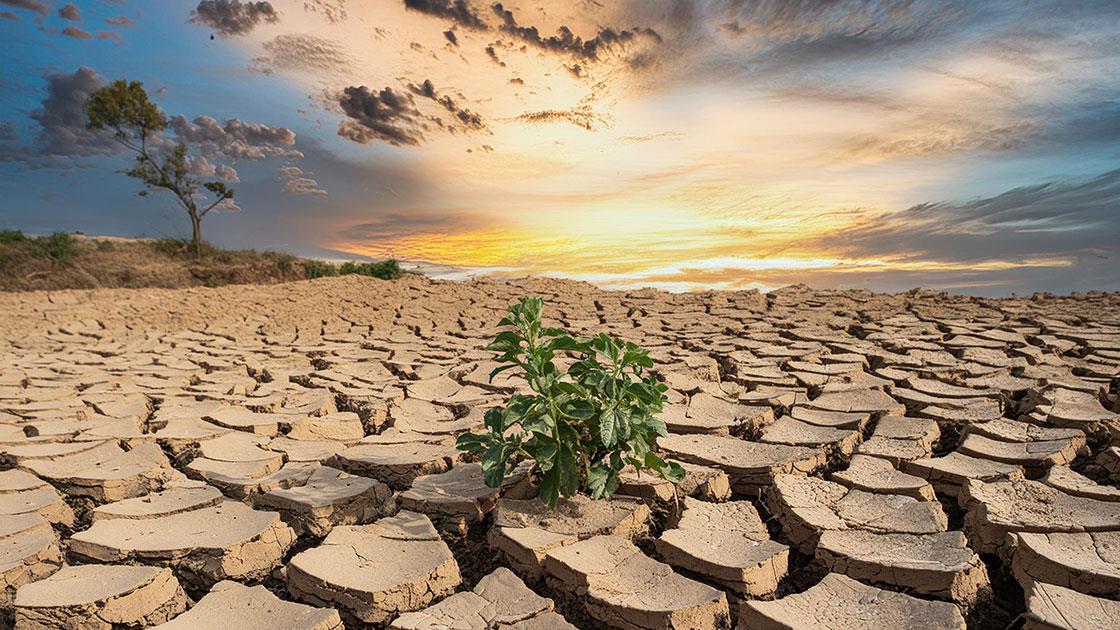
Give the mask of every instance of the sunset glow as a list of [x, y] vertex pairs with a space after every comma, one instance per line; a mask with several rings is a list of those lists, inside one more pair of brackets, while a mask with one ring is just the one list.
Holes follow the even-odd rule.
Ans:
[[[144, 81], [162, 108], [205, 131], [198, 117], [257, 122], [292, 134], [292, 144], [241, 152], [211, 140], [208, 168], [227, 164], [237, 181], [239, 211], [214, 216], [208, 238], [222, 244], [271, 248], [327, 258], [388, 256], [462, 268], [577, 278], [612, 287], [651, 285], [678, 290], [780, 286], [794, 282], [898, 290], [919, 284], [980, 293], [1120, 287], [1115, 261], [1120, 240], [1120, 93], [1116, 3], [1020, 3], [640, 1], [604, 2], [508, 2], [272, 0], [277, 18], [225, 23], [191, 17], [195, 2], [91, 4], [78, 25], [135, 23], [89, 41], [57, 35], [56, 17], [16, 14], [1, 25], [16, 51], [3, 108], [5, 216], [32, 230], [50, 231], [63, 223], [91, 232], [165, 235], [171, 214], [165, 201], [138, 202], [125, 182], [105, 179], [106, 163], [119, 157], [99, 145], [61, 146], [82, 135], [62, 129], [65, 116], [37, 115], [63, 105], [80, 78], [91, 85], [120, 77]], [[44, 192], [50, 173], [64, 172], [69, 186]], [[94, 189], [99, 210], [85, 211]]]

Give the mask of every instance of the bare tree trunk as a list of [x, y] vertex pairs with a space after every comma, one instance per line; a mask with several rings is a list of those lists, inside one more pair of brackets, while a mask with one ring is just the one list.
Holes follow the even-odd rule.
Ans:
[[201, 218], [196, 211], [191, 211], [189, 214], [192, 226], [192, 248], [195, 259], [201, 257]]

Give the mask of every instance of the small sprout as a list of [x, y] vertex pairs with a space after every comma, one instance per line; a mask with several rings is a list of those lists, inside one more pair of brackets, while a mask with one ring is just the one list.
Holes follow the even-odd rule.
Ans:
[[[620, 484], [620, 472], [629, 464], [639, 471], [648, 469], [677, 484], [684, 479], [684, 471], [678, 463], [666, 461], [656, 453], [656, 438], [667, 435], [665, 423], [655, 416], [662, 411], [666, 388], [648, 371], [653, 365], [647, 351], [634, 344], [602, 334], [588, 338], [575, 338], [562, 329], [541, 327], [542, 302], [541, 298], [527, 298], [509, 307], [509, 315], [498, 323], [506, 328], [486, 348], [498, 353], [499, 366], [491, 372], [490, 378], [508, 370], [517, 370], [535, 394], [513, 396], [505, 406], [489, 410], [484, 416], [487, 432], [462, 434], [457, 441], [458, 449], [480, 455], [485, 483], [499, 488], [511, 466], [523, 458], [531, 460], [540, 479], [540, 499], [555, 508], [560, 496], [570, 497], [584, 490], [596, 499], [611, 497]], [[577, 360], [563, 372], [553, 360], [559, 352], [575, 355]]]

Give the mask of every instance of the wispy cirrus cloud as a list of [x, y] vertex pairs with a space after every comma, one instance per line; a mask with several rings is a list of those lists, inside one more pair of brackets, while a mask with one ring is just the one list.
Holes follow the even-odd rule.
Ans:
[[819, 239], [818, 244], [827, 249], [853, 256], [877, 255], [917, 260], [949, 260], [962, 262], [987, 259], [1018, 260], [1029, 258], [1099, 256], [1110, 257], [1120, 255], [1120, 169], [1082, 181], [1049, 182], [1012, 189], [997, 195], [959, 203], [932, 202], [916, 205], [904, 210], [867, 218]]

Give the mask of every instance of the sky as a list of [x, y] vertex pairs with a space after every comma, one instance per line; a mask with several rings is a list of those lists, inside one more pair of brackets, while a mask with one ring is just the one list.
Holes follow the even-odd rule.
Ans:
[[64, 230], [103, 235], [174, 237], [189, 236], [189, 222], [167, 193], [138, 197], [139, 183], [122, 174], [132, 159], [109, 134], [86, 130], [82, 102], [113, 79], [139, 80], [170, 121], [165, 139], [188, 144], [194, 176], [231, 185], [236, 197], [203, 220], [204, 238], [220, 246], [280, 250], [306, 256], [398, 258], [510, 276], [537, 274], [585, 280], [610, 288], [654, 286], [671, 290], [774, 288], [790, 284], [900, 291], [920, 286], [978, 295], [1120, 289], [1120, 2], [1109, 1], [631, 0], [504, 1], [464, 0], [86, 0], [0, 0], [0, 227], [38, 233]]

